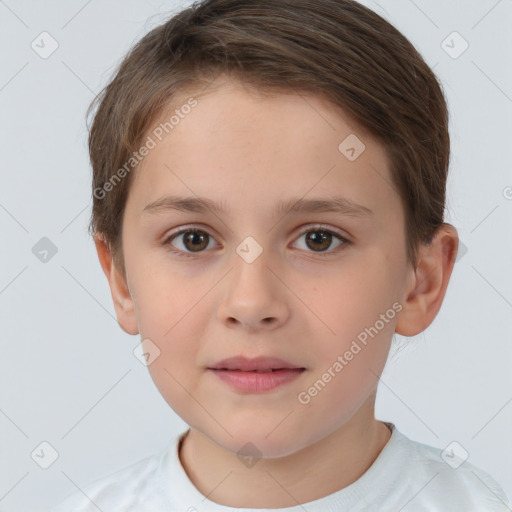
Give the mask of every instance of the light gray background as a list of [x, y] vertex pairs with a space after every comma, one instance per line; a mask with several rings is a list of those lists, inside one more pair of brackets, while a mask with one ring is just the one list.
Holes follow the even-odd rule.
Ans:
[[[146, 369], [132, 354], [140, 338], [125, 334], [117, 324], [108, 286], [86, 228], [90, 210], [90, 172], [86, 147], [85, 110], [131, 45], [175, 9], [177, 2], [110, 0], [37, 1], [0, 0], [0, 142], [1, 146], [0, 227], [3, 241], [0, 263], [0, 509], [7, 512], [45, 510], [78, 487], [162, 449], [170, 437], [187, 428], [161, 398]], [[452, 157], [447, 201], [448, 221], [455, 225], [467, 250], [457, 261], [441, 312], [432, 325], [421, 335], [408, 339], [397, 336], [397, 343], [408, 347], [390, 357], [378, 391], [377, 418], [394, 422], [406, 436], [442, 449], [456, 439], [469, 453], [469, 461], [487, 471], [512, 495], [512, 381], [512, 278], [511, 265], [512, 173], [511, 141], [512, 127], [512, 2], [508, 0], [437, 1], [416, 0], [363, 1], [391, 22], [412, 41], [443, 82], [451, 113]], [[43, 440], [51, 444], [60, 456], [48, 469], [41, 469], [30, 456]], [[30, 46], [42, 31], [48, 31], [60, 46], [48, 59], [42, 59]], [[469, 43], [469, 48], [455, 60], [440, 45], [455, 30]], [[59, 251], [44, 264], [32, 253], [32, 248], [44, 236], [54, 243]], [[461, 41], [447, 42], [457, 50]]]

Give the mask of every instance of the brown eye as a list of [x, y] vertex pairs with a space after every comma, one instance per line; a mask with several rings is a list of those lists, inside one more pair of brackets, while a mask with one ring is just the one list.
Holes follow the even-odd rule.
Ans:
[[332, 242], [332, 234], [327, 231], [323, 231], [317, 230], [315, 231], [310, 231], [306, 233], [306, 245], [310, 248], [314, 250], [318, 250], [322, 251], [329, 248]]
[[[350, 243], [347, 239], [338, 234], [319, 226], [319, 227], [304, 231], [298, 240], [304, 237], [305, 241], [301, 248], [299, 243], [299, 248], [303, 249], [308, 252], [313, 252], [317, 253], [321, 256], [327, 256], [335, 253], [340, 246], [344, 246]], [[337, 245], [332, 250], [328, 250], [336, 239], [338, 241]]]
[[[208, 247], [211, 236], [204, 231], [195, 229], [186, 229], [188, 230], [183, 230], [173, 235], [167, 239], [165, 243], [171, 245], [180, 251], [185, 252], [193, 252], [191, 253], [201, 252]], [[180, 238], [183, 240], [181, 241], [182, 248], [172, 243], [175, 239], [179, 240]]]

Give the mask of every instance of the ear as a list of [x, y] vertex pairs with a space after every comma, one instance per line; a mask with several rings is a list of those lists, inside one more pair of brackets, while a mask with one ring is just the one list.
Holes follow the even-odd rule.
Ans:
[[395, 328], [396, 333], [406, 336], [413, 336], [425, 330], [432, 322], [436, 316], [444, 299], [447, 287], [454, 265], [458, 247], [458, 235], [456, 229], [451, 224], [443, 223], [437, 231], [430, 244], [421, 244], [418, 253], [418, 263], [416, 269], [412, 269], [405, 297], [402, 302], [403, 308], [400, 312]]
[[111, 292], [118, 323], [123, 330], [129, 334], [137, 334], [139, 332], [134, 309], [134, 304], [128, 287], [125, 273], [116, 267], [109, 247], [100, 234], [94, 236], [94, 241], [101, 266], [107, 278]]

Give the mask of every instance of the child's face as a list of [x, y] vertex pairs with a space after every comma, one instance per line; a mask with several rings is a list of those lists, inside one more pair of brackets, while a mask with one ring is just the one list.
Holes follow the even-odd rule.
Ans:
[[[409, 291], [414, 271], [407, 263], [403, 212], [400, 199], [392, 185], [384, 149], [341, 116], [330, 104], [310, 95], [281, 95], [273, 98], [252, 96], [234, 82], [225, 82], [221, 87], [206, 92], [163, 140], [152, 149], [135, 175], [126, 206], [122, 235], [128, 286], [133, 304], [133, 319], [143, 339], [149, 338], [161, 352], [148, 368], [163, 397], [182, 419], [226, 449], [235, 452], [249, 441], [268, 457], [290, 454], [328, 436], [347, 424], [359, 429], [372, 420], [376, 386], [387, 357], [400, 306]], [[261, 392], [235, 389], [210, 369], [220, 360], [241, 355], [250, 358], [269, 355], [306, 369], [279, 387]], [[289, 208], [298, 200], [329, 200], [337, 196], [369, 209], [372, 213], [356, 215], [339, 212], [294, 212]], [[147, 205], [169, 196], [205, 198], [220, 205], [225, 212], [185, 212], [172, 209], [144, 210]], [[338, 146], [352, 133], [367, 147], [353, 162], [360, 148], [342, 153]], [[204, 230], [204, 237], [182, 234], [165, 244], [170, 235], [183, 228]], [[322, 229], [333, 233], [331, 240], [322, 238]], [[336, 234], [350, 241], [342, 246]], [[137, 333], [137, 329], [124, 325], [125, 330]], [[275, 212], [282, 202], [289, 206]]]

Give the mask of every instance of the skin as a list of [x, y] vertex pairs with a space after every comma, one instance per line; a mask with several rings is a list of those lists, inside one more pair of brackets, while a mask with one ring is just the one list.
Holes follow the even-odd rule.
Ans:
[[[95, 241], [100, 262], [109, 282], [119, 324], [128, 333], [151, 339], [161, 353], [147, 368], [164, 399], [190, 427], [180, 452], [181, 463], [195, 487], [210, 500], [232, 507], [261, 508], [288, 507], [318, 499], [350, 485], [368, 469], [389, 440], [390, 430], [373, 416], [378, 379], [384, 367], [394, 332], [407, 336], [417, 335], [431, 324], [442, 303], [456, 255], [458, 239], [455, 227], [444, 223], [430, 245], [421, 245], [416, 269], [406, 259], [404, 215], [400, 198], [392, 186], [385, 150], [331, 103], [314, 95], [297, 94], [259, 95], [226, 78], [220, 78], [205, 93], [195, 96], [199, 104], [145, 157], [132, 182], [123, 219], [123, 250], [126, 274], [114, 266], [111, 252], [99, 234]], [[297, 379], [270, 392], [249, 394], [234, 390], [206, 369], [218, 360], [241, 354], [249, 358], [268, 354], [307, 368]], [[296, 397], [319, 379], [362, 331], [376, 322], [396, 301], [403, 309], [307, 404], [301, 404]], [[273, 213], [275, 203], [292, 197], [327, 198], [333, 195], [343, 196], [373, 211], [369, 218], [332, 213]], [[146, 205], [168, 194], [205, 197], [224, 204], [228, 213], [143, 212]], [[337, 149], [349, 134], [356, 134], [367, 148], [353, 163]], [[180, 227], [194, 227], [207, 233], [201, 253], [182, 235], [164, 243]], [[307, 245], [307, 233], [318, 233], [318, 225], [349, 240], [344, 246], [334, 235], [330, 246]], [[264, 251], [249, 264], [235, 250], [247, 236], [252, 236]], [[249, 441], [262, 453], [253, 467], [243, 465], [236, 453]], [[182, 258], [170, 249], [192, 255]]]

